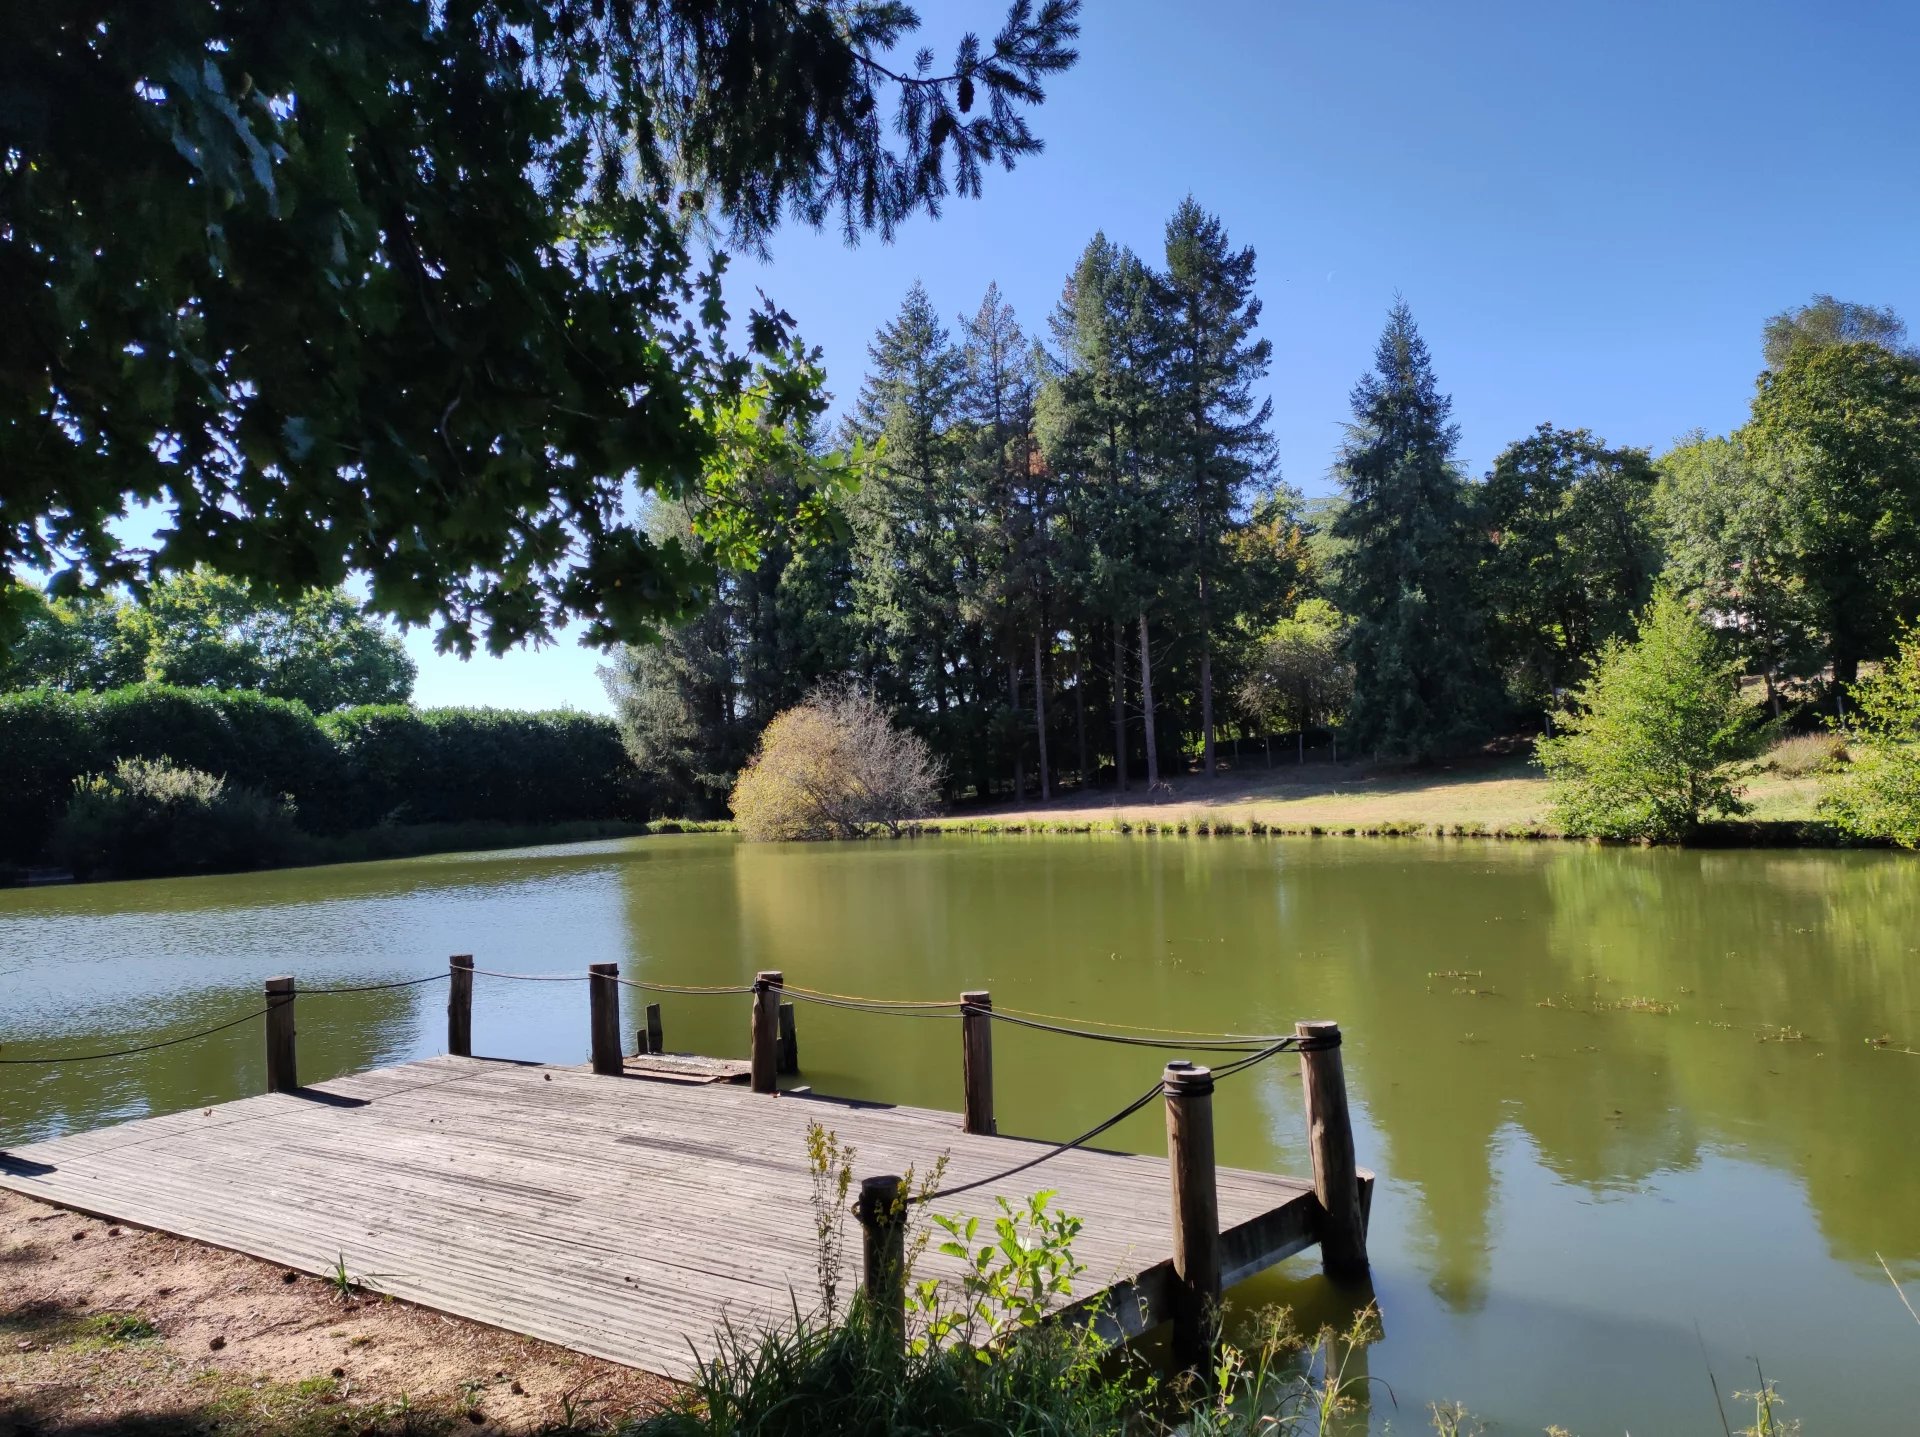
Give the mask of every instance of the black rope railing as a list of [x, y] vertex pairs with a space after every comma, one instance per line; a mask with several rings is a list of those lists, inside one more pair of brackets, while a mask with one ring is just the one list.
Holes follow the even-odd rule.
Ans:
[[[996, 1185], [1085, 1145], [1147, 1106], [1163, 1092], [1163, 1081], [1156, 1081], [1153, 1086], [1093, 1128], [1031, 1159], [988, 1176], [959, 1185], [908, 1197], [909, 1204], [951, 1198], [985, 1187]], [[1319, 1051], [1339, 1046], [1338, 1034], [1278, 1038], [1268, 1046], [1211, 1071], [1216, 1082], [1245, 1071], [1281, 1053]]]
[[266, 1006], [223, 1024], [196, 1032], [152, 1043], [122, 1049], [87, 1054], [21, 1058], [0, 1057], [0, 1065], [45, 1065], [96, 1061], [133, 1055], [170, 1047], [208, 1037], [262, 1017], [278, 1003], [271, 1003]]

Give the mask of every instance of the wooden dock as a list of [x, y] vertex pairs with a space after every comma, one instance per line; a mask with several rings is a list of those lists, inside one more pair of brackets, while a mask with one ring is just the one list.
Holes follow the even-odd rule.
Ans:
[[[42, 1142], [0, 1154], [0, 1186], [95, 1215], [179, 1234], [322, 1276], [337, 1264], [393, 1296], [671, 1376], [686, 1376], [718, 1324], [775, 1321], [818, 1300], [806, 1128], [817, 1121], [857, 1148], [862, 1171], [926, 1170], [944, 1151], [951, 1185], [1002, 1170], [1033, 1145], [963, 1133], [954, 1114], [637, 1079], [611, 1080], [585, 1071], [470, 1058], [444, 1057]], [[1057, 1206], [1086, 1220], [1075, 1253], [1089, 1268], [1078, 1297], [1107, 1287], [1127, 1329], [1165, 1313], [1172, 1247], [1166, 1159], [1076, 1150], [1006, 1184], [1005, 1195], [1017, 1199], [1039, 1185], [1058, 1191]], [[1231, 1282], [1314, 1243], [1318, 1208], [1309, 1182], [1224, 1169], [1217, 1174], [1224, 1281]], [[991, 1214], [993, 1191], [980, 1190], [937, 1205], [942, 1213]], [[842, 1294], [852, 1291], [861, 1244], [852, 1219]], [[929, 1253], [922, 1272], [950, 1277], [954, 1260]]]
[[[946, 1005], [960, 1018], [965, 1112], [956, 1114], [776, 1091], [799, 1067], [794, 1019], [779, 972], [758, 974], [751, 994], [748, 1062], [664, 1053], [659, 1005], [650, 1003], [637, 1057], [621, 1052], [618, 967], [595, 963], [587, 973], [592, 1062], [576, 1069], [470, 1056], [473, 959], [449, 960], [448, 1055], [308, 1086], [298, 1084], [292, 977], [265, 981], [267, 1094], [0, 1151], [0, 1187], [98, 1216], [197, 1239], [317, 1276], [344, 1275], [375, 1291], [673, 1377], [689, 1376], [723, 1324], [748, 1330], [819, 1306], [819, 1254], [807, 1134], [818, 1123], [854, 1151], [864, 1194], [896, 1193], [901, 1175], [947, 1164], [931, 1213], [984, 1218], [1044, 1187], [1083, 1224], [1073, 1252], [1085, 1269], [1064, 1315], [1126, 1338], [1171, 1319], [1176, 1357], [1191, 1361], [1205, 1349], [1205, 1306], [1230, 1285], [1315, 1244], [1330, 1274], [1362, 1272], [1373, 1176], [1355, 1167], [1336, 1024], [1302, 1022], [1288, 1039], [1236, 1040], [1228, 1072], [1286, 1051], [1298, 1051], [1315, 1177], [1309, 1181], [1214, 1166], [1211, 1070], [1184, 1061], [1167, 1064], [1161, 1085], [1064, 1148], [996, 1135], [990, 1026], [998, 1020], [1047, 1027], [1036, 1015], [996, 1014], [985, 991]], [[864, 1281], [886, 1306], [900, 1302], [900, 1209], [862, 1199], [860, 1227], [848, 1218], [836, 1286], [843, 1301]], [[1136, 1156], [1086, 1147], [1101, 1130], [1163, 1096], [1170, 1156]], [[953, 1282], [965, 1264], [929, 1249], [914, 1274]], [[1051, 1032], [1115, 1042], [1113, 1036], [1051, 1026]], [[901, 1007], [816, 994], [844, 1006]]]

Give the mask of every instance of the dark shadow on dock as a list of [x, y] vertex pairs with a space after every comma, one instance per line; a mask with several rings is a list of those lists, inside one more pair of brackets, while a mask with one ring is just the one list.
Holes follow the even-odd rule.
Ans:
[[309, 1087], [301, 1087], [285, 1093], [285, 1096], [325, 1106], [340, 1108], [356, 1108], [368, 1106], [372, 1100], [353, 1097]]
[[15, 1157], [0, 1149], [0, 1174], [25, 1177], [47, 1175], [57, 1170], [54, 1165], [36, 1162]]

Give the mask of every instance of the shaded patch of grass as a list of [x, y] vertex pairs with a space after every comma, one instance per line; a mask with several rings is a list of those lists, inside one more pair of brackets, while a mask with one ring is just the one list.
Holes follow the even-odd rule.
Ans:
[[159, 1334], [156, 1325], [142, 1313], [128, 1311], [96, 1313], [72, 1323], [70, 1343], [78, 1350], [103, 1350], [152, 1341]]

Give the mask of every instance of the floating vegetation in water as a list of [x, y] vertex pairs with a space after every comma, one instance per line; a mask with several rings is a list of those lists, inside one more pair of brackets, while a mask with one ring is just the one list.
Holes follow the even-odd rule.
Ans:
[[1634, 1012], [1664, 1015], [1673, 1013], [1677, 1008], [1674, 1004], [1644, 996], [1613, 998], [1591, 995], [1583, 1002], [1569, 995], [1562, 994], [1537, 1001], [1536, 1007], [1592, 1014], [1606, 1012]]
[[1458, 980], [1482, 978], [1484, 975], [1482, 970], [1448, 969], [1428, 971], [1427, 977], [1431, 979]]
[[1462, 986], [1451, 989], [1452, 994], [1458, 996], [1493, 997], [1499, 996], [1497, 989], [1493, 987], [1486, 987]]
[[1675, 1012], [1675, 1004], [1642, 996], [1625, 998], [1596, 1000], [1595, 1007], [1597, 1011], [1627, 1011], [1665, 1015]]
[[1783, 1043], [1808, 1041], [1808, 1035], [1802, 1031], [1789, 1026], [1783, 1026], [1763, 1028], [1756, 1033], [1757, 1040], [1761, 1042], [1774, 1042]]

